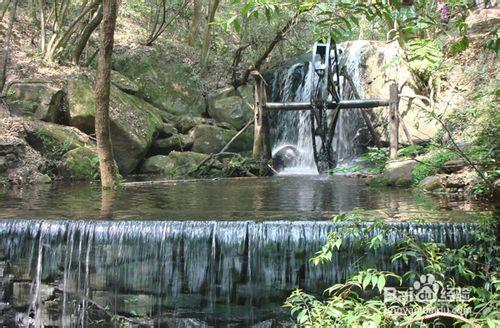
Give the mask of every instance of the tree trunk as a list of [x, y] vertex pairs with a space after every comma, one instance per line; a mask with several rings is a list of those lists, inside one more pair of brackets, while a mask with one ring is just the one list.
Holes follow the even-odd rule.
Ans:
[[109, 108], [110, 98], [110, 79], [114, 38], [114, 34], [118, 7], [117, 0], [103, 0], [103, 18], [101, 24], [99, 43], [99, 54], [95, 90], [96, 104], [95, 127], [97, 143], [97, 148], [100, 165], [101, 184], [104, 189], [115, 188], [118, 183], [118, 177], [117, 170], [114, 159], [110, 134]]
[[11, 1], [12, 0], [3, 0], [0, 5], [0, 22], [3, 21], [3, 18], [6, 12]]
[[197, 35], [199, 30], [200, 22], [202, 15], [202, 4], [201, 0], [194, 0], [193, 3], [193, 13], [192, 18], [190, 22], [189, 28], [190, 34], [188, 40], [188, 45], [193, 46], [196, 40]]
[[40, 40], [41, 52], [43, 53], [45, 52], [46, 38], [46, 29], [45, 24], [46, 26], [45, 11], [45, 2], [44, 0], [40, 0], [38, 1], [40, 16]]
[[208, 54], [211, 40], [212, 24], [214, 21], [215, 17], [220, 1], [221, 0], [213, 0], [210, 5], [209, 9], [209, 13], [206, 26], [201, 57], [202, 73], [205, 73], [207, 68], [208, 62]]
[[100, 6], [96, 14], [92, 19], [85, 27], [81, 35], [76, 44], [74, 51], [73, 51], [71, 60], [73, 64], [77, 65], [79, 64], [81, 55], [87, 44], [90, 37], [95, 30], [99, 25], [102, 20], [103, 16], [102, 6]]
[[7, 33], [4, 46], [0, 55], [0, 94], [3, 94], [3, 89], [5, 84], [7, 67], [10, 49], [10, 43], [12, 36], [12, 32], [15, 19], [16, 15], [18, 0], [13, 0], [12, 5]]

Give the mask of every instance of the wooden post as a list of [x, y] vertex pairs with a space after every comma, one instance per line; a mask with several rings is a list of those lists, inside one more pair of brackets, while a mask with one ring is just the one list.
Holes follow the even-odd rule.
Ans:
[[390, 144], [390, 159], [393, 160], [397, 158], [398, 145], [399, 123], [399, 114], [398, 110], [399, 100], [398, 91], [398, 87], [396, 83], [390, 85], [389, 113], [389, 122]]
[[255, 71], [251, 73], [254, 78], [254, 134], [253, 155], [254, 159], [263, 159], [267, 161], [271, 160], [270, 131], [268, 114], [266, 110], [267, 95], [266, 91], [265, 82], [261, 75]]
[[253, 154], [253, 158], [258, 160], [261, 156], [262, 150], [262, 136], [261, 132], [262, 128], [262, 108], [260, 92], [260, 85], [261, 83], [259, 75], [253, 74], [254, 80], [253, 90], [254, 100], [254, 133]]

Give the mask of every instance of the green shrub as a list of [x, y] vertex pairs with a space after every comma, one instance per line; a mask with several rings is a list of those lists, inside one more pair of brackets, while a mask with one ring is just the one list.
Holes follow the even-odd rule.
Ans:
[[[495, 221], [491, 218], [483, 218], [471, 235], [469, 243], [459, 248], [449, 248], [442, 244], [431, 241], [423, 242], [411, 234], [400, 240], [396, 245], [391, 260], [395, 267], [411, 268], [406, 274], [400, 275], [390, 271], [382, 271], [373, 265], [366, 265], [367, 261], [360, 252], [358, 263], [360, 270], [345, 281], [327, 288], [322, 297], [317, 297], [299, 289], [292, 292], [285, 302], [284, 307], [289, 308], [293, 319], [299, 326], [308, 327], [456, 327], [470, 327], [465, 322], [478, 327], [498, 327], [500, 323], [499, 309], [500, 303], [500, 286], [496, 271], [498, 247], [495, 242]], [[316, 265], [331, 261], [347, 240], [350, 248], [353, 240], [363, 243], [364, 247], [376, 250], [383, 247], [387, 232], [394, 228], [379, 220], [370, 225], [360, 225], [361, 222], [349, 220], [345, 215], [337, 216], [336, 221], [343, 221], [339, 228], [329, 234], [326, 243], [311, 260]], [[430, 302], [420, 302], [410, 298], [387, 300], [385, 287], [396, 287], [413, 286], [418, 277], [424, 283], [431, 276], [436, 297]], [[428, 325], [423, 323], [425, 316], [430, 313], [438, 313]], [[444, 312], [459, 314], [451, 318], [440, 314], [443, 308], [448, 309]], [[364, 234], [375, 227], [378, 232], [368, 237]], [[405, 313], [396, 310], [402, 306]], [[466, 298], [453, 299], [465, 294]], [[452, 290], [453, 295], [447, 293]]]
[[413, 180], [414, 184], [417, 184], [425, 178], [439, 173], [443, 164], [447, 162], [452, 159], [456, 158], [457, 156], [454, 152], [447, 150], [438, 150], [431, 155], [427, 158], [421, 161], [414, 167], [413, 172]]

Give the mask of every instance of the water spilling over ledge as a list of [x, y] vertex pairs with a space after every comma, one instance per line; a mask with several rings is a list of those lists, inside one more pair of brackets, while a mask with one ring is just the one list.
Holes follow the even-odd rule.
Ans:
[[[395, 267], [389, 259], [395, 243], [408, 234], [424, 240], [432, 240], [456, 247], [466, 243], [475, 225], [470, 223], [389, 223], [387, 231], [375, 229], [368, 234], [383, 233], [387, 244], [381, 249], [373, 251], [360, 247], [356, 240], [348, 237], [341, 250], [328, 265], [315, 267], [307, 261], [324, 243], [329, 232], [340, 228], [343, 224], [326, 221], [125, 221], [24, 220], [0, 220], [0, 301], [12, 303], [12, 311], [27, 314], [31, 312], [34, 318], [55, 325], [92, 321], [91, 310], [97, 303], [111, 313], [143, 316], [159, 322], [165, 317], [179, 317], [196, 318], [213, 324], [232, 323], [253, 323], [281, 316], [280, 305], [292, 289], [299, 287], [312, 291], [320, 291], [328, 285], [346, 278], [360, 265], [371, 263], [382, 269], [392, 269], [399, 273], [410, 268]], [[41, 303], [58, 299], [58, 306], [49, 308]], [[2, 318], [9, 318], [5, 312]]]

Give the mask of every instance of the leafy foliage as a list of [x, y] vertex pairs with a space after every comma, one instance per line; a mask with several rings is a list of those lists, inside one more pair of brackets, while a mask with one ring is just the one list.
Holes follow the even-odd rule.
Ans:
[[[431, 242], [423, 242], [413, 236], [409, 235], [398, 243], [392, 261], [396, 266], [416, 268], [401, 276], [393, 272], [380, 271], [376, 268], [364, 268], [348, 279], [325, 290], [325, 298], [319, 299], [299, 289], [292, 292], [283, 305], [289, 309], [293, 319], [301, 326], [310, 327], [378, 327], [411, 326], [413, 322], [421, 322], [429, 312], [437, 314], [431, 317], [433, 326], [443, 324], [442, 318], [451, 319], [440, 309], [447, 308], [450, 313], [460, 313], [451, 317], [455, 324], [470, 323], [482, 326], [494, 327], [500, 325], [500, 283], [496, 269], [498, 261], [498, 248], [496, 244], [494, 220], [484, 217], [473, 234], [471, 242], [457, 249], [451, 249], [442, 244]], [[467, 300], [461, 300], [454, 302], [438, 299], [428, 303], [406, 302], [407, 313], [400, 314], [396, 311], [399, 304], [382, 299], [385, 286], [403, 286], [410, 285], [415, 281], [416, 275], [432, 274], [436, 279], [435, 284], [441, 288], [457, 288], [471, 292], [471, 297]], [[328, 238], [326, 249], [330, 252], [337, 251], [344, 237], [336, 232]], [[331, 260], [331, 256], [324, 256], [319, 263]], [[352, 226], [346, 226], [346, 233], [350, 235]], [[317, 253], [325, 254], [324, 248]], [[339, 218], [345, 218], [345, 214]]]
[[434, 175], [440, 172], [442, 165], [448, 161], [457, 157], [457, 156], [454, 152], [447, 150], [438, 150], [431, 153], [430, 156], [417, 163], [413, 170], [413, 179], [415, 184], [417, 184], [425, 178], [429, 176]]

